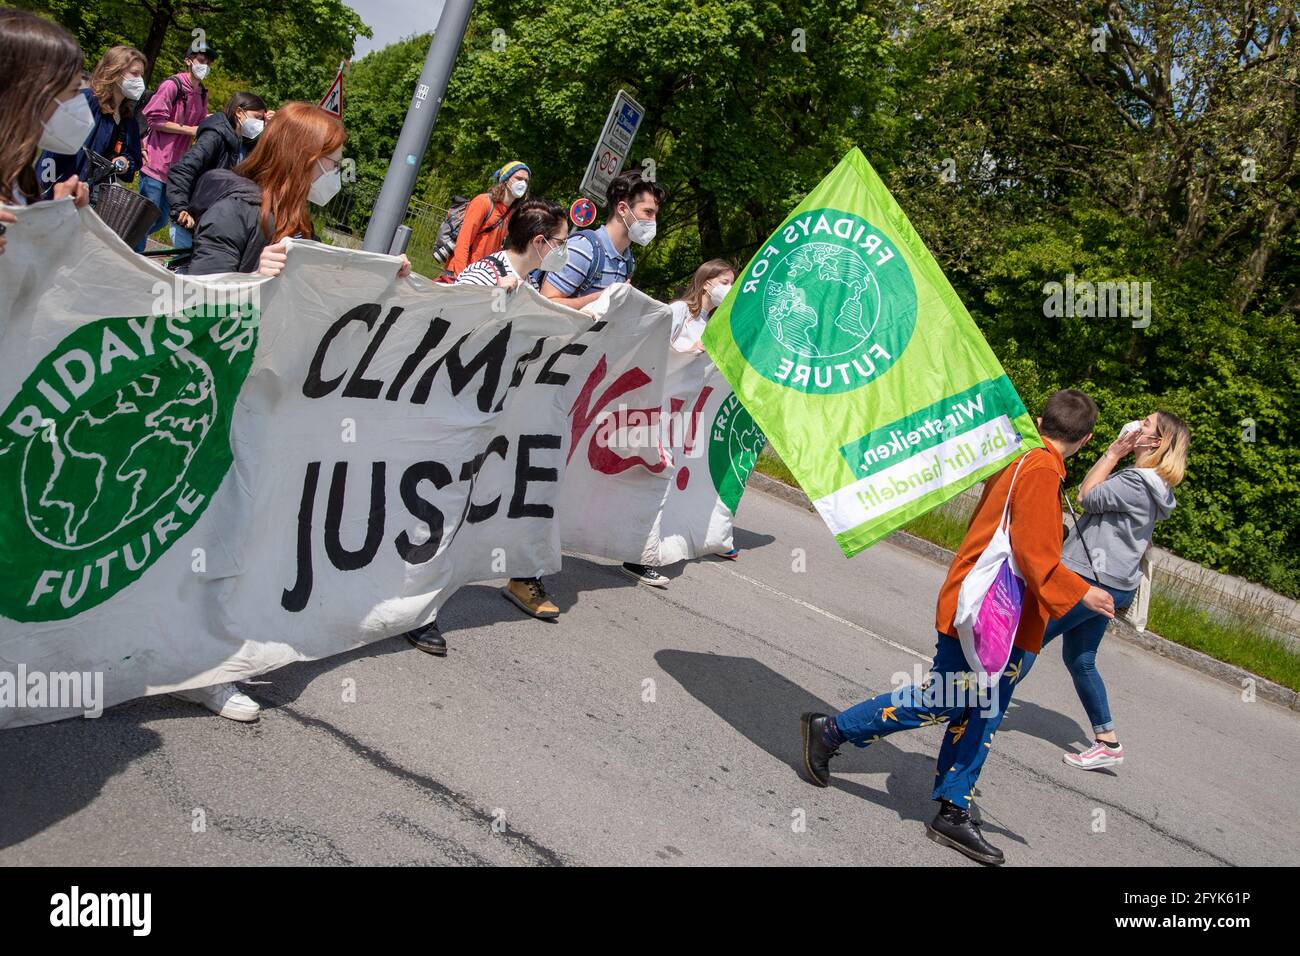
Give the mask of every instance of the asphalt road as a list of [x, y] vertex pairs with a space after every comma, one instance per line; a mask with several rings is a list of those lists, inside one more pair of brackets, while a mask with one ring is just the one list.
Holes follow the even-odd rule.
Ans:
[[[566, 555], [564, 572], [547, 580], [565, 614], [551, 625], [525, 618], [489, 584], [462, 589], [440, 615], [452, 652], [440, 661], [393, 638], [329, 660], [287, 666], [246, 689], [266, 705], [260, 723], [242, 726], [166, 696], [114, 707], [103, 718], [0, 731], [0, 864], [536, 864], [945, 864], [976, 865], [924, 838], [939, 728], [905, 732], [835, 760], [836, 786], [817, 790], [798, 778], [800, 712], [839, 709], [890, 685], [891, 675], [924, 665], [933, 647], [933, 607], [943, 567], [884, 543], [847, 562], [816, 516], [752, 490], [740, 507], [739, 562], [708, 559], [672, 568], [672, 587], [662, 592], [631, 583], [613, 563]], [[1300, 716], [1147, 652], [1110, 638], [1099, 656], [1128, 756], [1117, 772], [1083, 773], [1064, 766], [1060, 753], [1087, 740], [1085, 719], [1056, 647], [1041, 658], [996, 737], [980, 785], [986, 833], [1014, 865], [1266, 865], [1299, 863]]]

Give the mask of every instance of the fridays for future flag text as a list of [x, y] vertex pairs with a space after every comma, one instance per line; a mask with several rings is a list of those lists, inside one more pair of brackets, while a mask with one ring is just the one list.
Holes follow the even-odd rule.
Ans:
[[855, 147], [801, 203], [759, 249], [706, 329], [704, 344], [740, 400], [807, 493], [847, 556], [852, 556], [919, 515], [977, 483], [1041, 441], [1031, 419], [999, 363], [939, 267], [865, 157]]

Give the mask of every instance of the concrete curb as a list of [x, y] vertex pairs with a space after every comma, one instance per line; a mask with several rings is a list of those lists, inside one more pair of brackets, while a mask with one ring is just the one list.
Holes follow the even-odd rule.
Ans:
[[[1241, 689], [1247, 680], [1253, 682], [1256, 696], [1294, 711], [1300, 711], [1300, 693], [1237, 666], [1229, 664], [1196, 650], [1166, 639], [1151, 631], [1139, 632], [1127, 623], [1116, 620], [1109, 630], [1123, 640]], [[747, 487], [784, 500], [815, 514], [815, 509], [804, 492], [754, 470], [749, 477]], [[949, 564], [955, 555], [953, 551], [900, 530], [884, 539], [889, 543], [941, 564]]]

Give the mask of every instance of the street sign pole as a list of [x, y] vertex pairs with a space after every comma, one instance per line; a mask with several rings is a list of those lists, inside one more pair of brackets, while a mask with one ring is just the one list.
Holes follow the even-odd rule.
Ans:
[[644, 116], [644, 108], [625, 91], [620, 89], [616, 95], [580, 186], [580, 192], [589, 197], [602, 207], [606, 205], [606, 193], [609, 182], [620, 173], [629, 155], [632, 144]]
[[365, 235], [362, 248], [367, 251], [388, 253], [392, 247], [397, 228], [401, 224], [416, 181], [420, 165], [429, 143], [439, 109], [470, 18], [474, 0], [446, 0], [381, 189], [375, 204]]

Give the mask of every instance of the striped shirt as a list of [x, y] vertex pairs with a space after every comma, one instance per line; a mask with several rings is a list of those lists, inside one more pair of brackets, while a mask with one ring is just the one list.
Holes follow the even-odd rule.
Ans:
[[558, 272], [547, 273], [546, 279], [566, 298], [574, 298], [622, 282], [629, 282], [634, 263], [630, 248], [622, 254], [616, 250], [603, 224], [595, 234], [604, 251], [604, 261], [601, 275], [592, 277], [590, 284], [585, 279], [593, 260], [593, 248], [589, 237], [577, 234], [568, 238], [569, 264]]
[[[484, 286], [497, 286], [499, 279], [518, 275], [504, 250], [488, 255], [466, 267], [457, 277], [454, 284], [470, 284]], [[536, 272], [525, 279], [536, 288], [537, 287]]]

